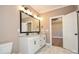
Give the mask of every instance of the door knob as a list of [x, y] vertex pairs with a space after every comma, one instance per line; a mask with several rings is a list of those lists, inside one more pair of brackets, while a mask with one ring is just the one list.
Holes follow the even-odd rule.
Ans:
[[78, 35], [78, 33], [73, 34], [76, 35]]

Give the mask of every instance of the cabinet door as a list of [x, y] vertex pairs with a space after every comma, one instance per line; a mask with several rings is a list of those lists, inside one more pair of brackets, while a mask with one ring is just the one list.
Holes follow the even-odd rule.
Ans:
[[19, 44], [20, 47], [19, 48], [20, 53], [28, 53], [27, 43], [27, 39], [24, 37], [20, 37]]
[[35, 53], [35, 46], [34, 39], [30, 38], [28, 40], [28, 45], [27, 43], [28, 47], [28, 53]]
[[44, 35], [43, 40], [43, 45], [47, 44], [46, 43], [46, 37]]
[[34, 39], [34, 50], [36, 53], [39, 49], [40, 48], [39, 43], [39, 38], [38, 37]]
[[44, 46], [46, 42], [44, 41], [46, 41], [46, 37], [44, 36], [42, 36], [41, 39], [41, 46]]

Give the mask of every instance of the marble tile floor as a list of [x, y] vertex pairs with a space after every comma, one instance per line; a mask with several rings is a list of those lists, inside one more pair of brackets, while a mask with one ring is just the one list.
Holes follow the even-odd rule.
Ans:
[[36, 53], [39, 54], [76, 54], [66, 49], [59, 47], [55, 46], [49, 47], [50, 46], [46, 46], [42, 48]]

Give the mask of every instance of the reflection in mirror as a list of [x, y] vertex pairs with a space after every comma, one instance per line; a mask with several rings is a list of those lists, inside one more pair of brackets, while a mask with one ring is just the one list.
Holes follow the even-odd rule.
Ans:
[[20, 32], [23, 33], [35, 33], [35, 32], [39, 33], [40, 31], [40, 22], [37, 18], [36, 20], [32, 15], [27, 15], [29, 14], [22, 12], [24, 11], [20, 11]]

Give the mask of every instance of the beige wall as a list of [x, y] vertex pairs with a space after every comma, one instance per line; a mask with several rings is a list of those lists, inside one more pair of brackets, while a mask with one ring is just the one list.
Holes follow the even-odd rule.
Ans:
[[[19, 17], [18, 13], [17, 8], [16, 6], [0, 6], [0, 45], [2, 43], [9, 42], [13, 42], [13, 52], [17, 52], [18, 50], [18, 43], [17, 38], [18, 40], [17, 35], [17, 31], [19, 19], [18, 15]], [[15, 48], [16, 48], [16, 49], [15, 50]]]
[[63, 15], [67, 14], [76, 10], [77, 8], [77, 6], [72, 6], [74, 5], [70, 6], [69, 6], [62, 8], [52, 11], [42, 14], [41, 14], [43, 18], [43, 19], [41, 23], [42, 28], [43, 26], [42, 30], [46, 32], [47, 32], [47, 40], [45, 40], [49, 43], [50, 42], [49, 38], [50, 39], [49, 29], [50, 31], [49, 26], [49, 18], [51, 17]]
[[[0, 44], [7, 42], [13, 42], [13, 50], [12, 48], [13, 53], [18, 53], [19, 49], [18, 51], [19, 47], [18, 43], [19, 39], [18, 34], [18, 30], [20, 26], [20, 21], [19, 12], [18, 8], [19, 10], [18, 6], [13, 5], [15, 6], [11, 6], [3, 5], [5, 6], [0, 6]], [[32, 10], [32, 8], [30, 9], [34, 12], [33, 13], [37, 14], [39, 13], [35, 12], [35, 10]], [[30, 8], [30, 6], [27, 7]]]
[[79, 5], [77, 6], [78, 8], [78, 12], [79, 10]]

